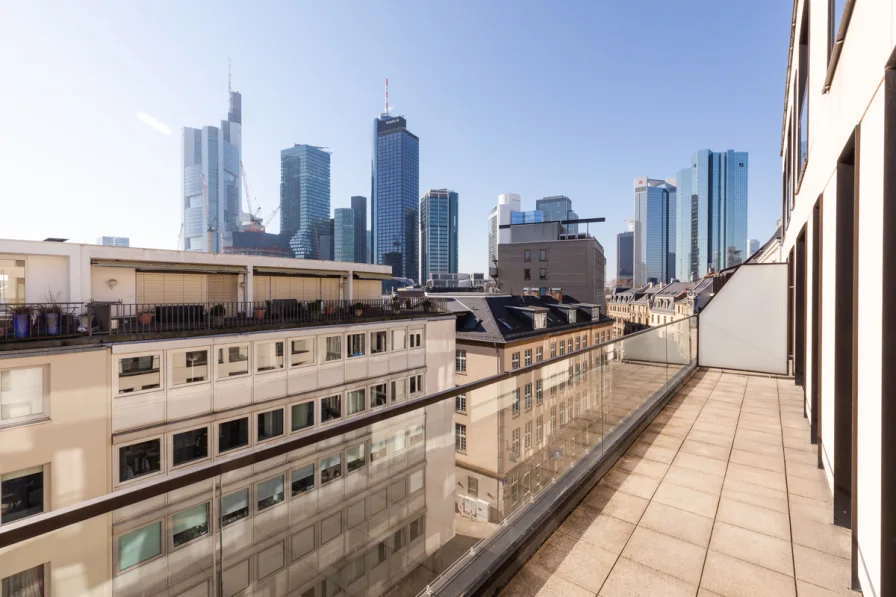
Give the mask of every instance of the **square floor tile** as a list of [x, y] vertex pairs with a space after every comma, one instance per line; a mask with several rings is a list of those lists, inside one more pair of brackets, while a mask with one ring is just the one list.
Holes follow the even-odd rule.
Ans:
[[559, 531], [602, 548], [616, 554], [620, 554], [634, 529], [636, 525], [618, 518], [604, 514], [590, 508], [580, 506], [569, 515], [559, 528]]
[[790, 527], [788, 515], [764, 508], [736, 501], [723, 497], [720, 501], [716, 520], [769, 535], [783, 540], [790, 541]]
[[795, 597], [794, 579], [784, 574], [710, 550], [707, 555], [704, 571], [700, 587], [727, 597], [756, 597], [760, 596], [777, 597]]
[[730, 462], [748, 466], [755, 468], [781, 473], [785, 473], [785, 463], [784, 458], [780, 455], [770, 456], [741, 450], [736, 448], [732, 450]]
[[663, 480], [668, 482], [702, 491], [716, 495], [720, 495], [724, 479], [723, 477], [703, 472], [677, 466], [673, 464], [667, 472]]
[[704, 547], [708, 547], [713, 526], [713, 520], [709, 518], [656, 502], [652, 501], [648, 506], [639, 523], [640, 526]]
[[780, 443], [776, 444], [752, 440], [739, 435], [735, 439], [733, 446], [734, 449], [765, 455], [774, 456], [779, 456], [784, 452]]
[[697, 591], [697, 587], [672, 576], [625, 558], [619, 558], [599, 594], [602, 597], [694, 597]]
[[625, 455], [621, 458], [613, 468], [653, 478], [662, 478], [665, 474], [668, 468], [668, 464], [650, 460], [644, 457], [630, 456]]
[[839, 592], [835, 592], [806, 582], [801, 580], [797, 580], [797, 591], [799, 597], [862, 597], [862, 593], [848, 589]]
[[617, 559], [616, 555], [587, 542], [578, 540], [563, 533], [554, 533], [531, 559], [530, 563], [542, 568], [556, 576], [573, 583], [594, 593], [598, 592]]
[[586, 497], [583, 501], [584, 505], [601, 513], [635, 524], [639, 521], [649, 502], [648, 500], [605, 486], [596, 486]]
[[500, 597], [593, 597], [593, 593], [583, 588], [552, 574], [530, 563], [526, 563], [500, 593]]
[[726, 446], [722, 446], [715, 444], [711, 444], [690, 439], [686, 439], [681, 446], [679, 454], [684, 453], [694, 454], [711, 458], [725, 462], [729, 459], [730, 448]]
[[792, 518], [803, 518], [815, 521], [820, 523], [833, 524], [833, 507], [831, 503], [821, 501], [808, 498], [794, 494], [789, 494], [790, 512]]
[[726, 475], [726, 478], [783, 492], [787, 491], [787, 485], [784, 474], [735, 463], [729, 463]]
[[828, 554], [799, 545], [793, 545], [796, 578], [838, 592], [844, 591], [850, 587], [851, 573], [849, 560]]
[[660, 479], [645, 476], [618, 470], [612, 470], [606, 474], [600, 482], [600, 485], [611, 487], [646, 499], [650, 499], [660, 482]]
[[807, 547], [846, 559], [851, 558], [851, 530], [828, 523], [817, 522], [807, 518], [794, 516], [791, 522], [793, 543]]
[[732, 500], [766, 508], [784, 514], [788, 514], [789, 510], [788, 503], [788, 495], [784, 492], [778, 492], [778, 491], [726, 479], [721, 495]]
[[710, 549], [726, 555], [764, 567], [789, 576], [793, 576], [793, 558], [790, 542], [718, 521], [714, 524]]
[[810, 480], [787, 475], [787, 488], [789, 493], [827, 503], [832, 503], [832, 495], [826, 480]]
[[680, 451], [673, 462], [673, 465], [688, 469], [719, 476], [724, 477], [728, 465], [725, 461], [696, 454]]
[[719, 497], [710, 494], [670, 483], [662, 482], [653, 497], [653, 501], [678, 508], [689, 512], [710, 518], [715, 516]]

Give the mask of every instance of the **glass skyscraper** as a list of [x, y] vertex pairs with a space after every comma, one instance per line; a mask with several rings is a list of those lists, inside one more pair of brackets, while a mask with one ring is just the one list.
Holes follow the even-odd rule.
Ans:
[[430, 190], [420, 201], [420, 220], [421, 260], [420, 283], [425, 283], [432, 274], [445, 273], [458, 273], [458, 193], [445, 189], [439, 190]]
[[545, 222], [545, 217], [543, 212], [539, 210], [532, 210], [528, 211], [516, 211], [510, 212], [510, 224], [525, 224]]
[[[536, 210], [543, 212], [545, 222], [567, 220], [574, 220], [578, 219], [577, 213], [573, 211], [571, 201], [568, 197], [562, 195], [547, 197], [536, 200]], [[570, 224], [565, 227], [567, 233], [573, 234], [578, 232], [578, 225], [574, 224]]]
[[351, 206], [354, 216], [354, 257], [351, 261], [359, 263], [368, 263], [367, 228], [367, 198], [362, 196], [351, 196]]
[[297, 144], [290, 148], [281, 150], [280, 218], [281, 234], [288, 235], [290, 247], [295, 257], [309, 259], [323, 259], [329, 252], [327, 243], [332, 242], [332, 236], [328, 239], [322, 239], [328, 230], [330, 215], [330, 153], [314, 146]]
[[392, 266], [393, 276], [414, 279], [419, 276], [418, 257], [419, 222], [418, 217], [419, 187], [419, 139], [408, 130], [405, 118], [384, 113], [374, 120], [373, 130], [371, 220], [374, 263]]
[[334, 261], [355, 262], [356, 239], [355, 235], [356, 227], [355, 218], [356, 212], [350, 208], [338, 208], [334, 210]]
[[222, 121], [220, 127], [208, 126], [200, 129], [184, 127], [182, 133], [182, 224], [181, 245], [184, 250], [219, 253], [232, 244], [232, 232], [239, 230], [241, 214], [241, 188], [240, 175], [241, 143], [241, 99], [238, 92], [231, 92], [231, 109], [228, 120]]
[[701, 150], [693, 154], [690, 167], [678, 172], [679, 197], [677, 213], [675, 219], [678, 240], [676, 248], [678, 275], [681, 280], [689, 280], [704, 276], [711, 271], [718, 271], [739, 264], [749, 256], [747, 242], [748, 173], [748, 153], [730, 150], [723, 152]]
[[635, 209], [633, 249], [634, 271], [634, 283], [639, 286], [649, 283], [660, 284], [667, 283], [676, 276], [675, 267], [675, 253], [677, 233], [671, 214], [676, 214], [676, 186], [667, 181], [645, 177], [635, 178], [634, 193], [634, 205]]

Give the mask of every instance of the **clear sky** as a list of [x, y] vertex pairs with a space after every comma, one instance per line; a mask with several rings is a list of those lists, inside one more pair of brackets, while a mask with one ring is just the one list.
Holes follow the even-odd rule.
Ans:
[[133, 246], [175, 248], [180, 227], [180, 130], [184, 126], [218, 125], [227, 113], [227, 60], [231, 57], [233, 87], [243, 95], [243, 158], [252, 192], [267, 214], [279, 203], [279, 150], [298, 142], [330, 147], [332, 207], [348, 207], [351, 195], [369, 195], [372, 121], [383, 108], [383, 78], [390, 77], [390, 101], [420, 139], [420, 190], [447, 187], [460, 193], [460, 271], [487, 271], [487, 214], [502, 191], [519, 193], [527, 210], [542, 196], [567, 194], [581, 217], [607, 217], [590, 230], [605, 247], [609, 279], [615, 275], [615, 237], [633, 211], [633, 177], [673, 177], [697, 149], [750, 151], [748, 236], [768, 240], [780, 215], [780, 132], [791, 6], [780, 0], [733, 2], [728, 0], [650, 1], [420, 1], [98, 2], [7, 2], [0, 5], [0, 202], [0, 237], [32, 239], [59, 236], [90, 243], [101, 235], [130, 236]]

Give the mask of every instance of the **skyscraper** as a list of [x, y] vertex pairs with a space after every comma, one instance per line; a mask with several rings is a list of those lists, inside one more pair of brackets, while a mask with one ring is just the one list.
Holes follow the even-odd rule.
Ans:
[[232, 243], [232, 232], [239, 230], [241, 213], [241, 189], [240, 174], [241, 146], [241, 98], [239, 93], [231, 91], [228, 120], [221, 121], [221, 127], [207, 126], [200, 129], [184, 127], [182, 133], [182, 245], [184, 250], [220, 253]]
[[489, 275], [493, 277], [492, 270], [497, 268], [498, 246], [510, 242], [510, 233], [509, 229], [500, 230], [501, 225], [511, 224], [512, 213], [521, 211], [521, 203], [520, 194], [507, 193], [498, 195], [498, 205], [492, 209], [488, 217], [488, 261]]
[[711, 271], [717, 271], [739, 264], [749, 256], [747, 242], [748, 171], [748, 153], [735, 151], [716, 152], [701, 150], [693, 154], [690, 168], [678, 172], [679, 185], [677, 223], [677, 257], [678, 277], [683, 280], [690, 280], [704, 276]]
[[129, 247], [129, 238], [127, 237], [103, 236], [98, 238], [96, 244], [106, 246]]
[[428, 191], [420, 201], [420, 223], [421, 259], [420, 284], [425, 283], [433, 273], [458, 273], [458, 193], [445, 189]]
[[651, 282], [655, 284], [668, 282], [675, 277], [675, 255], [677, 234], [673, 219], [670, 215], [676, 213], [676, 187], [671, 182], [643, 176], [634, 180], [634, 204], [635, 210], [633, 240], [634, 283], [639, 286]]
[[419, 225], [418, 214], [419, 190], [419, 139], [407, 129], [405, 118], [385, 112], [374, 120], [373, 128], [371, 218], [374, 263], [392, 266], [394, 276], [414, 279], [419, 276], [418, 257]]
[[319, 259], [328, 252], [319, 236], [326, 233], [326, 226], [317, 223], [330, 220], [330, 153], [318, 147], [297, 144], [290, 148], [281, 150], [280, 218], [281, 224], [281, 234], [288, 234], [293, 255], [298, 258]]
[[757, 239], [749, 239], [749, 253], [748, 257], [756, 253], [759, 249], [761, 245], [760, 241]]
[[356, 261], [356, 240], [355, 236], [356, 224], [356, 213], [354, 209], [350, 208], [338, 208], [334, 210], [334, 261], [351, 262]]
[[367, 198], [362, 196], [351, 196], [351, 208], [353, 212], [354, 220], [354, 257], [350, 260], [359, 263], [368, 263], [367, 230]]
[[[544, 221], [550, 221], [573, 220], [578, 219], [577, 213], [573, 211], [571, 201], [568, 197], [562, 195], [542, 198], [536, 201], [536, 209], [542, 211], [544, 215]], [[578, 233], [578, 226], [574, 224], [565, 225], [566, 233]]]
[[629, 287], [633, 286], [634, 278], [634, 231], [634, 220], [628, 219], [626, 222], [628, 226], [628, 231], [617, 234], [617, 259], [616, 286], [622, 286]]

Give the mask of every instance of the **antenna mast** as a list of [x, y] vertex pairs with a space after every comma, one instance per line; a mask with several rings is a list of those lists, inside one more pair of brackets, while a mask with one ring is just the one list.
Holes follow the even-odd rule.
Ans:
[[388, 78], [386, 78], [385, 81], [385, 104], [384, 113], [388, 113], [390, 108], [389, 106], [388, 87]]
[[228, 94], [229, 110], [232, 114], [233, 110], [233, 97], [231, 81], [231, 60], [228, 56]]

